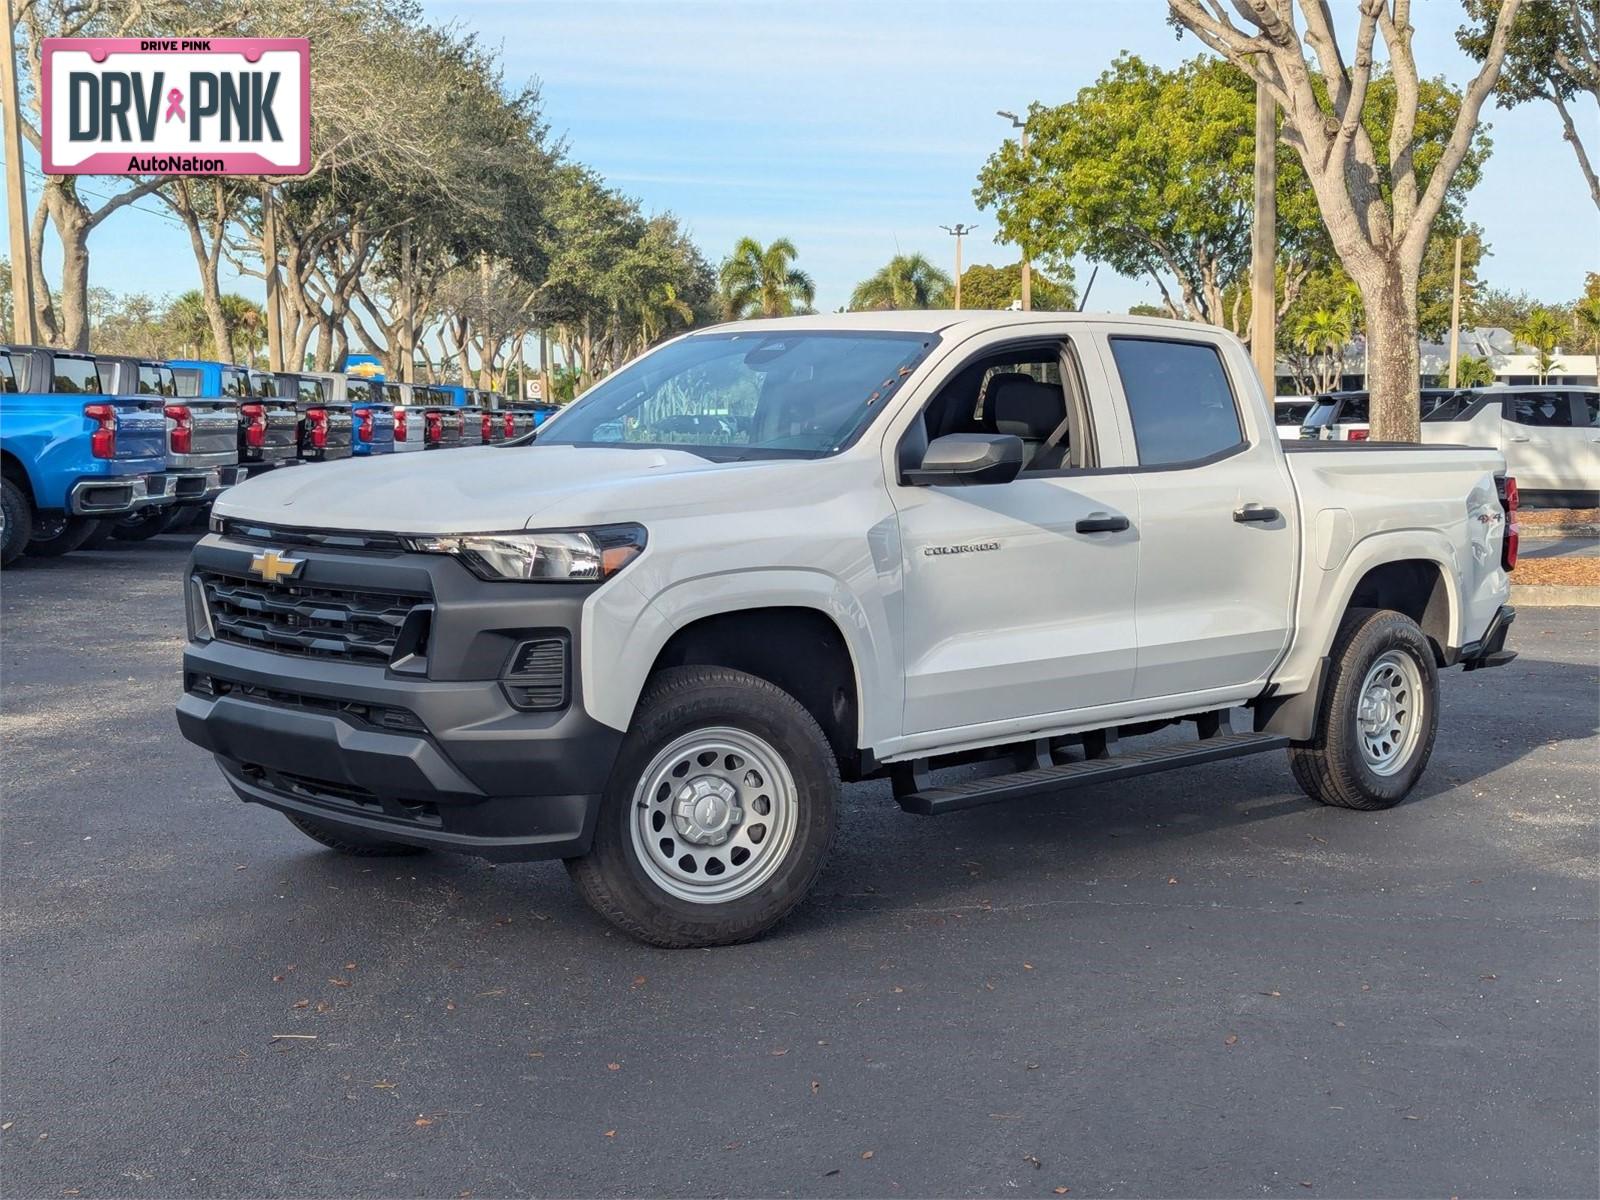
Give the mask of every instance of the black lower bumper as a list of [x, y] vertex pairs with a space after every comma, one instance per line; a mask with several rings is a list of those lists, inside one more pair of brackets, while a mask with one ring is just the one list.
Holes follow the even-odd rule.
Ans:
[[[500, 676], [509, 652], [531, 628], [569, 630], [574, 662], [584, 592], [560, 585], [519, 589], [481, 583], [445, 556], [358, 556], [308, 550], [303, 578], [318, 586], [362, 579], [398, 580], [433, 595], [427, 669], [419, 673], [413, 659], [395, 666], [261, 648], [222, 638], [189, 641], [184, 657], [184, 693], [175, 713], [182, 735], [213, 754], [240, 798], [384, 839], [507, 860], [571, 857], [587, 852], [602, 795], [623, 735], [587, 715], [575, 677], [562, 708], [530, 712], [513, 706]], [[195, 548], [196, 569], [235, 569], [251, 552], [215, 535]]]
[[1497, 611], [1482, 638], [1463, 647], [1459, 660], [1466, 671], [1504, 665], [1517, 657], [1516, 652], [1504, 649], [1509, 630], [1516, 617], [1516, 611], [1511, 605], [1503, 605]]

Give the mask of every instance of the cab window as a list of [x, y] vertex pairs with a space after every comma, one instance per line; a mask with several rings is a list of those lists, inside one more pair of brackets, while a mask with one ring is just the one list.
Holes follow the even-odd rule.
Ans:
[[52, 390], [56, 393], [67, 394], [100, 394], [102, 389], [95, 361], [89, 358], [55, 355]]
[[9, 352], [0, 353], [0, 393], [15, 394], [18, 390]]
[[1505, 418], [1519, 425], [1538, 427], [1571, 427], [1573, 423], [1571, 397], [1557, 392], [1520, 394], [1506, 399]]
[[223, 368], [220, 373], [220, 391], [223, 396], [235, 398], [244, 398], [249, 396], [248, 378], [244, 372], [228, 368]]
[[1112, 337], [1108, 340], [1121, 381], [1133, 428], [1140, 466], [1175, 466], [1217, 456], [1245, 444], [1234, 396], [1218, 350], [1205, 343], [1137, 337]]

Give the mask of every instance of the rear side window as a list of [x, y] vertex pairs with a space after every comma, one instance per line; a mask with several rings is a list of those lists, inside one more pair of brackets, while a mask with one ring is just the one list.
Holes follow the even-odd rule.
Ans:
[[1343, 398], [1336, 421], [1337, 424], [1370, 422], [1370, 404], [1369, 395], [1363, 392], [1349, 395]]
[[1288, 426], [1299, 427], [1309, 413], [1312, 406], [1310, 402], [1299, 403], [1281, 404], [1276, 407], [1275, 421], [1278, 426]]
[[9, 353], [0, 353], [0, 393], [7, 393], [14, 394], [18, 391]]
[[1444, 422], [1457, 420], [1474, 400], [1470, 393], [1458, 393], [1435, 400], [1431, 400], [1425, 395], [1422, 399], [1422, 420], [1428, 422]]
[[180, 397], [198, 397], [200, 393], [200, 371], [196, 368], [174, 368], [173, 372], [176, 395]]
[[1212, 346], [1201, 343], [1112, 336], [1110, 345], [1128, 404], [1141, 466], [1175, 465], [1206, 458], [1242, 445], [1244, 439], [1235, 402], [1220, 356]]
[[1539, 427], [1572, 427], [1572, 411], [1571, 396], [1558, 393], [1520, 394], [1506, 399], [1505, 418], [1520, 425]]
[[95, 362], [91, 359], [56, 355], [54, 361], [53, 392], [65, 394], [100, 394], [102, 389]]
[[176, 392], [170, 369], [153, 365], [139, 367], [139, 395], [152, 395], [175, 396]]
[[247, 398], [250, 394], [247, 377], [244, 372], [224, 367], [220, 372], [220, 391], [223, 396], [233, 398]]
[[[1600, 427], [1600, 392], [1594, 391], [1589, 391], [1581, 394], [1579, 398], [1580, 406], [1580, 416], [1586, 416], [1588, 427]], [[14, 386], [6, 390], [14, 390]]]

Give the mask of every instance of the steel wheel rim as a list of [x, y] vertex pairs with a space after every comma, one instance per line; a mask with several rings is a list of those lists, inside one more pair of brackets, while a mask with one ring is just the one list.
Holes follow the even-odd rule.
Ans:
[[692, 903], [721, 905], [748, 895], [767, 882], [787, 856], [798, 826], [798, 798], [793, 776], [780, 754], [764, 739], [743, 729], [720, 726], [695, 730], [678, 737], [657, 753], [642, 773], [633, 797], [629, 826], [636, 857], [651, 881], [674, 898]]
[[1379, 657], [1368, 670], [1358, 696], [1356, 711], [1357, 732], [1364, 762], [1376, 774], [1389, 777], [1401, 770], [1409, 761], [1422, 729], [1425, 702], [1421, 670], [1411, 655], [1399, 650], [1389, 650]]

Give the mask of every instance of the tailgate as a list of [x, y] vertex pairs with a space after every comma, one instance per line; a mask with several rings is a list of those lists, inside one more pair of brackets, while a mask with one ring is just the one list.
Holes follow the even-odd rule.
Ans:
[[169, 466], [188, 468], [208, 468], [237, 462], [239, 419], [236, 403], [229, 399], [211, 399], [191, 398], [183, 402], [190, 412], [190, 451], [184, 455], [171, 450], [170, 437], [178, 423], [170, 418], [167, 422], [169, 437]]
[[[116, 461], [144, 460], [150, 462], [150, 470], [161, 470], [165, 465], [167, 450], [167, 423], [161, 403], [150, 403], [148, 397], [101, 397], [88, 399], [113, 405], [117, 409]], [[94, 424], [86, 420], [86, 428]]]

